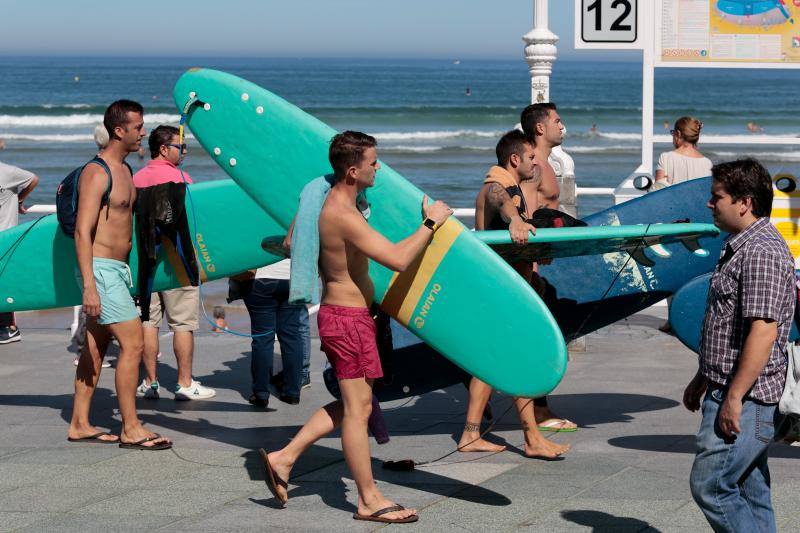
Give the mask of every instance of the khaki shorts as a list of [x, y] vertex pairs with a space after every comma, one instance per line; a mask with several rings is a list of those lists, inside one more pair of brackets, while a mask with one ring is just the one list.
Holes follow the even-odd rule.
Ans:
[[152, 294], [150, 308], [150, 320], [143, 322], [143, 327], [161, 328], [162, 317], [165, 313], [170, 331], [194, 331], [199, 329], [199, 287], [188, 286]]

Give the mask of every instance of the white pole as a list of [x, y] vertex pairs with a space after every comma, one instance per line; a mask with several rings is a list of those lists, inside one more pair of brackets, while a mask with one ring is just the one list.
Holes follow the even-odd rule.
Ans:
[[548, 0], [534, 0], [534, 28], [521, 38], [526, 43], [525, 52], [525, 58], [529, 66], [531, 77], [531, 103], [550, 102], [549, 90], [552, 66], [557, 56], [557, 49], [556, 44], [558, 37], [549, 29], [548, 10]]
[[651, 175], [653, 171], [654, 97], [654, 76], [655, 30], [654, 3], [647, 1], [638, 3], [641, 10], [641, 21], [643, 52], [642, 113], [642, 125], [641, 166], [637, 171]]

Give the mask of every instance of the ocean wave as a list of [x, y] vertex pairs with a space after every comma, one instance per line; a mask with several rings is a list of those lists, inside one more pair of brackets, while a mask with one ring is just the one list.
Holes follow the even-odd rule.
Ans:
[[380, 147], [380, 152], [397, 153], [436, 153], [446, 151], [478, 152], [489, 151], [494, 151], [494, 147], [489, 146], [482, 147], [480, 146], [424, 146], [394, 145], [396, 146], [384, 146]]
[[605, 133], [599, 132], [595, 134], [598, 137], [607, 139], [625, 141], [625, 140], [634, 141], [641, 141], [642, 137], [641, 133], [629, 133], [613, 132]]
[[78, 142], [93, 141], [93, 135], [89, 134], [49, 134], [39, 135], [17, 134], [10, 133], [8, 134], [0, 134], [0, 137], [6, 140], [17, 140], [43, 142]]
[[468, 130], [443, 130], [441, 131], [424, 131], [402, 132], [388, 132], [372, 133], [378, 140], [387, 141], [414, 140], [448, 139], [469, 137], [478, 138], [498, 138], [503, 135], [504, 131]]
[[601, 146], [576, 146], [566, 145], [563, 150], [567, 153], [581, 153], [585, 154], [594, 153], [637, 153], [640, 148], [636, 145], [623, 145]]
[[738, 152], [730, 152], [706, 151], [709, 155], [715, 158], [726, 159], [733, 158], [752, 157], [761, 160], [767, 161], [790, 162], [800, 162], [800, 151], [776, 152], [748, 152], [744, 151]]
[[[0, 115], [0, 126], [11, 127], [61, 127], [92, 126], [103, 122], [103, 114], [86, 114], [54, 115], [12, 115], [4, 114]], [[145, 113], [145, 124], [178, 124], [181, 115], [175, 114], [157, 113], [149, 114]]]

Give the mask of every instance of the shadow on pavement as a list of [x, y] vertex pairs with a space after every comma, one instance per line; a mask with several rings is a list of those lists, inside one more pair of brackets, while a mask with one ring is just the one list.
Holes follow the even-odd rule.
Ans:
[[652, 527], [649, 523], [635, 518], [615, 516], [604, 512], [589, 510], [567, 510], [560, 513], [564, 519], [579, 525], [590, 527], [593, 533], [608, 532], [617, 532], [621, 533], [630, 532], [640, 532], [657, 533], [660, 531]]
[[[682, 435], [678, 434], [668, 434], [666, 435], [638, 435], [614, 438], [607, 440], [610, 445], [620, 448], [647, 451], [691, 454], [695, 454], [695, 435], [691, 434]], [[800, 448], [774, 443], [770, 448], [769, 455], [774, 458], [800, 458]]]

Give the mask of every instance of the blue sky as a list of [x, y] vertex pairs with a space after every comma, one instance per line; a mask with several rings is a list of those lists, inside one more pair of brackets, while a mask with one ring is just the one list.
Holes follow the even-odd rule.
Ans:
[[[74, 0], [43, 3], [29, 0], [3, 0], [3, 30], [0, 34], [0, 55], [112, 55], [310, 57], [403, 57], [519, 59], [524, 54], [521, 36], [532, 28], [533, 0], [223, 0], [140, 0], [128, 3], [92, 0]], [[575, 52], [572, 45], [573, 0], [550, 0], [550, 28], [560, 37], [559, 58], [629, 57], [617, 53]]]

